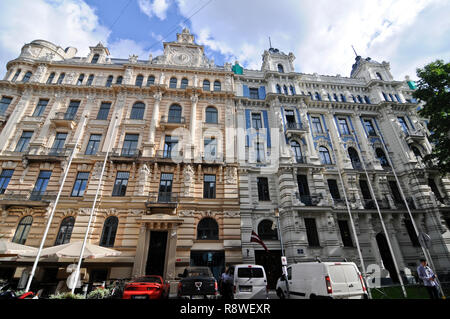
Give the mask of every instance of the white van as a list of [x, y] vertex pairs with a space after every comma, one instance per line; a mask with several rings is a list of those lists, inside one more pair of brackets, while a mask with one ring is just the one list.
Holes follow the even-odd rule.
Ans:
[[264, 267], [259, 265], [242, 264], [238, 265], [230, 266], [228, 273], [232, 278], [233, 291], [233, 295], [234, 299], [268, 299], [267, 279]]
[[[289, 295], [291, 299], [307, 299], [322, 298], [345, 299], [367, 299], [368, 297], [366, 288], [361, 275], [355, 263], [349, 262], [307, 262], [289, 265], [287, 269], [288, 273]], [[282, 299], [288, 296], [286, 282], [283, 277], [278, 280], [276, 289], [278, 297]]]

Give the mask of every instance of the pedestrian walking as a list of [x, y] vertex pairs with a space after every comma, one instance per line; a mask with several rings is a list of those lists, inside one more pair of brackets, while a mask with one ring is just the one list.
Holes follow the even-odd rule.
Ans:
[[417, 271], [419, 278], [423, 280], [424, 285], [426, 288], [429, 294], [431, 299], [439, 299], [439, 292], [437, 278], [433, 271], [428, 265], [426, 260], [424, 259], [420, 259], [420, 265], [417, 269]]
[[223, 299], [231, 299], [232, 296], [231, 291], [232, 290], [231, 288], [232, 278], [230, 274], [230, 270], [229, 268], [221, 274], [221, 294]]

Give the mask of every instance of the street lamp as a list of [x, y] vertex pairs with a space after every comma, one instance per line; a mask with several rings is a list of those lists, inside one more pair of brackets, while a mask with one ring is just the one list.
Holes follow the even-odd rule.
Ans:
[[280, 243], [282, 255], [281, 259], [282, 263], [282, 273], [285, 280], [288, 300], [290, 297], [290, 293], [288, 280], [287, 271], [287, 260], [285, 254], [283, 242], [281, 229], [280, 225], [280, 221], [279, 210], [275, 208], [274, 213], [277, 220], [277, 227], [278, 237], [280, 241]]

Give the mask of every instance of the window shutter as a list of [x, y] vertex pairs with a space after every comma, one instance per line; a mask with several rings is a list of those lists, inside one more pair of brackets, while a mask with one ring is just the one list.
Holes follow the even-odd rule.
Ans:
[[266, 91], [265, 86], [261, 86], [259, 89], [259, 97], [261, 100], [265, 100], [266, 98]]
[[249, 147], [250, 147], [250, 134], [249, 130], [251, 127], [251, 111], [250, 109], [246, 109], [245, 111], [246, 119], [246, 146]]
[[250, 97], [249, 88], [247, 85], [243, 85], [243, 96], [246, 97]]
[[269, 123], [268, 119], [268, 115], [267, 111], [263, 110], [262, 112], [263, 112], [264, 125], [266, 129], [267, 141], [267, 147], [270, 148], [271, 148], [271, 139]]

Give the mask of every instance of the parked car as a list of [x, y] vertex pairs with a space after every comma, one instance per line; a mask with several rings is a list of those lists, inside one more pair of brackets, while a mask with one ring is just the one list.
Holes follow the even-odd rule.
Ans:
[[178, 298], [216, 298], [218, 293], [218, 284], [211, 271], [209, 267], [187, 267], [183, 274], [179, 274], [180, 280], [178, 287]]
[[[306, 262], [291, 265], [287, 267], [289, 288], [289, 297], [292, 299], [310, 299], [321, 298], [344, 299], [368, 299], [368, 294], [362, 276], [355, 263], [349, 262]], [[276, 289], [278, 297], [282, 299], [287, 298], [288, 294], [285, 278], [282, 277], [278, 280]]]
[[160, 299], [167, 298], [169, 293], [169, 285], [164, 280], [161, 276], [145, 276], [136, 279], [126, 284], [124, 290], [122, 299]]
[[229, 274], [232, 278], [233, 292], [233, 299], [268, 299], [268, 292], [267, 279], [264, 267], [259, 265], [242, 264], [240, 265], [234, 265], [229, 268]]

